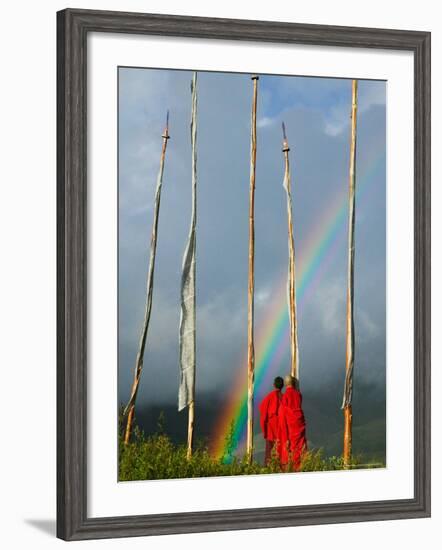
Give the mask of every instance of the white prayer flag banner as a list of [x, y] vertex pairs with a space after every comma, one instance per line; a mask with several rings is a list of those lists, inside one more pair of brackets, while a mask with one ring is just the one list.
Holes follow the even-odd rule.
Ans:
[[180, 382], [178, 400], [178, 410], [182, 410], [194, 401], [195, 389], [196, 349], [196, 296], [195, 277], [196, 273], [195, 266], [196, 236], [196, 196], [197, 174], [196, 168], [197, 158], [196, 148], [197, 128], [196, 122], [197, 102], [197, 73], [195, 72], [191, 83], [192, 103], [190, 131], [191, 129], [192, 170], [192, 206], [190, 230], [187, 244], [184, 254], [182, 268], [181, 295], [181, 311], [179, 340], [180, 344]]

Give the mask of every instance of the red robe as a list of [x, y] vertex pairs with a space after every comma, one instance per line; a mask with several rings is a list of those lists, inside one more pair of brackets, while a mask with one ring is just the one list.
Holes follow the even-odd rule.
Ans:
[[266, 465], [270, 460], [273, 447], [279, 435], [279, 419], [278, 415], [281, 399], [281, 392], [279, 389], [275, 389], [265, 397], [259, 405], [261, 430], [266, 441], [265, 460]]
[[281, 401], [281, 406], [279, 412], [279, 437], [280, 441], [279, 450], [281, 465], [284, 466], [288, 464], [291, 458], [294, 470], [298, 471], [300, 467], [301, 456], [303, 451], [307, 449], [307, 445], [305, 425], [305, 420], [302, 408], [302, 396], [300, 392], [292, 387], [287, 387]]

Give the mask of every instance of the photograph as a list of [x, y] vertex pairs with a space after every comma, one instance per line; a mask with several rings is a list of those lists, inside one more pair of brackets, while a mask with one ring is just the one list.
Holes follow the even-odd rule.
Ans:
[[130, 481], [265, 474], [283, 475], [338, 470], [352, 471], [387, 467], [386, 430], [386, 221], [386, 131], [387, 81], [379, 80], [149, 68], [118, 66], [118, 84], [118, 318], [118, 427], [118, 482]]
[[0, 87], [3, 158], [1, 309], [3, 313], [1, 382], [5, 432], [2, 460], [2, 538], [5, 549], [60, 550], [63, 543], [86, 541], [87, 549], [224, 550], [267, 550], [276, 547], [334, 550], [433, 549], [442, 536], [442, 470], [433, 464], [442, 453], [442, 403], [436, 391], [442, 386], [441, 292], [436, 283], [442, 279], [442, 185], [430, 185], [442, 180], [442, 124], [437, 124], [442, 90], [442, 22], [435, 2], [393, 4], [377, 0], [358, 4], [345, 0], [296, 3], [181, 0], [138, 2], [99, 0], [93, 4], [25, 1], [4, 3], [2, 41], [4, 85]]

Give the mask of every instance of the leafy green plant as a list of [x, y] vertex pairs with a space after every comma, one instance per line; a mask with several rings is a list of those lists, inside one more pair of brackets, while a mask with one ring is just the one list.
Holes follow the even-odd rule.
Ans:
[[229, 426], [229, 430], [225, 438], [223, 453], [221, 459], [222, 463], [228, 464], [232, 462], [234, 449], [235, 449], [234, 424], [234, 421], [232, 420]]

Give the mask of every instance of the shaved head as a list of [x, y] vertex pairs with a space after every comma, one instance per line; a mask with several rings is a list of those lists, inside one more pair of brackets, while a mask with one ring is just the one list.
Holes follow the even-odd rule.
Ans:
[[274, 384], [273, 384], [276, 389], [282, 389], [284, 385], [284, 381], [281, 376], [277, 376], [274, 380]]
[[298, 380], [294, 377], [290, 375], [287, 375], [284, 380], [285, 386], [288, 387], [292, 387], [296, 389], [298, 388]]

